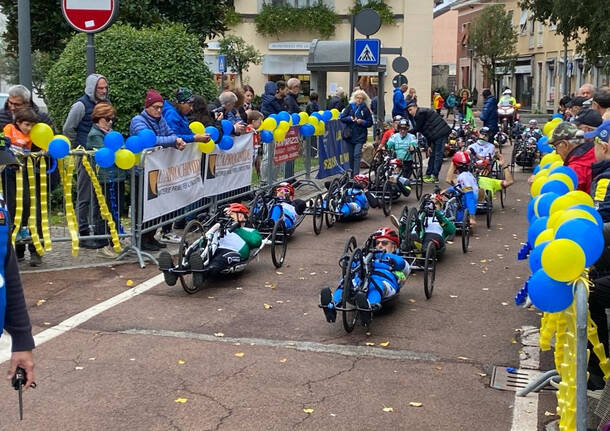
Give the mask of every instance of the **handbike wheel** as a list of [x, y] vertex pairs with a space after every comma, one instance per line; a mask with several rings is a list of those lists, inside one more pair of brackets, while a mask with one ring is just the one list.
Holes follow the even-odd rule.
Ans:
[[462, 247], [463, 253], [467, 253], [469, 244], [471, 226], [470, 225], [470, 215], [468, 209], [464, 209], [462, 221], [461, 236]]
[[335, 209], [337, 197], [340, 187], [339, 180], [335, 178], [331, 183], [329, 187], [327, 195], [325, 201], [325, 221], [328, 228], [332, 227], [336, 221], [336, 217], [334, 213], [337, 209], [336, 207]]
[[362, 253], [360, 249], [356, 249], [348, 261], [346, 267], [345, 275], [343, 279], [343, 288], [341, 302], [341, 306], [345, 309], [342, 313], [342, 317], [344, 329], [349, 333], [352, 332], [359, 316], [354, 301], [354, 296], [352, 280], [362, 268]]
[[436, 245], [431, 241], [429, 241], [425, 251], [424, 272], [424, 291], [426, 299], [430, 299], [432, 295], [434, 287], [435, 280], [436, 262]]
[[415, 187], [416, 197], [419, 201], [423, 193], [423, 162], [421, 152], [418, 148], [414, 153], [415, 161], [413, 169], [413, 173], [412, 175], [415, 182]]
[[382, 202], [383, 212], [386, 217], [390, 215], [392, 207], [392, 183], [388, 180], [386, 180], [383, 187], [383, 197]]
[[287, 235], [285, 226], [284, 221], [280, 219], [275, 224], [272, 232], [271, 239], [271, 253], [272, 261], [275, 267], [279, 268], [283, 265], [285, 258], [287, 247]]
[[485, 194], [486, 212], [486, 225], [489, 230], [491, 227], [492, 216], [493, 208], [492, 195], [491, 191], [487, 190], [486, 190]]
[[405, 223], [404, 231], [403, 236], [401, 239], [404, 244], [403, 249], [408, 252], [412, 251], [415, 247], [415, 245], [412, 236], [413, 229], [416, 227], [417, 222], [418, 210], [416, 207], [412, 207], [408, 212]]
[[[179, 247], [178, 260], [178, 269], [184, 269], [188, 267], [189, 256], [185, 256], [188, 248], [195, 242], [200, 240], [204, 232], [203, 225], [197, 220], [190, 220], [185, 227]], [[193, 294], [199, 291], [200, 287], [195, 286], [192, 273], [182, 274], [179, 277], [181, 285], [184, 291], [189, 294]]]
[[313, 228], [315, 235], [320, 235], [324, 221], [323, 203], [323, 199], [320, 193], [315, 199], [313, 207]]
[[346, 243], [344, 247], [343, 257], [346, 257], [343, 264], [342, 271], [342, 277], [345, 277], [345, 275], [347, 267], [347, 263], [348, 259], [352, 256], [357, 247], [357, 241], [355, 237], [351, 236]]

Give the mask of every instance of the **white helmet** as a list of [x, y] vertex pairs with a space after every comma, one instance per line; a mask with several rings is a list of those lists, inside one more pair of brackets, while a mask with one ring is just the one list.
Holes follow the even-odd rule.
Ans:
[[511, 95], [512, 93], [513, 92], [509, 89], [506, 89], [503, 93], [503, 95]]

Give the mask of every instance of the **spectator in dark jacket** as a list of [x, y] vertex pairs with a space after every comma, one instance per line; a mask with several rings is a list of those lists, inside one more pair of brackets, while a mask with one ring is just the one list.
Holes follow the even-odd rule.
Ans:
[[286, 109], [290, 114], [302, 112], [297, 100], [300, 91], [301, 81], [297, 78], [291, 78], [286, 82], [287, 90], [287, 94], [284, 99]]
[[319, 95], [315, 92], [311, 92], [309, 99], [310, 99], [306, 107], [306, 112], [309, 116], [310, 115], [314, 112], [318, 112], [320, 109], [320, 105], [319, 107], [318, 101]]
[[278, 95], [278, 88], [275, 82], [269, 80], [265, 85], [264, 89], [264, 93], [261, 97], [261, 111], [266, 118], [273, 114], [277, 114], [282, 111], [282, 106], [279, 100], [276, 96]]
[[341, 87], [337, 87], [336, 91], [334, 96], [332, 96], [328, 104], [327, 108], [328, 110], [335, 109], [339, 110], [339, 112], [342, 112], [345, 107], [344, 96], [345, 98], [345, 92], [343, 88]]
[[485, 127], [488, 127], [490, 131], [489, 142], [494, 143], [494, 138], [499, 129], [498, 126], [497, 103], [497, 99], [493, 95], [489, 89], [484, 89], [482, 93], [484, 100], [484, 104], [480, 115], [480, 119]]
[[393, 103], [392, 116], [400, 115], [404, 117], [406, 114], [406, 102], [404, 94], [408, 89], [408, 84], [403, 84], [394, 90], [393, 97]]
[[14, 121], [16, 111], [28, 107], [32, 109], [36, 114], [41, 123], [42, 122], [52, 126], [51, 118], [46, 113], [42, 112], [38, 106], [33, 101], [31, 92], [24, 85], [14, 85], [8, 89], [8, 98], [2, 110], [0, 110], [0, 130], [4, 129], [6, 125]]
[[340, 115], [340, 119], [345, 125], [347, 130], [351, 130], [350, 136], [343, 139], [348, 149], [349, 154], [350, 166], [353, 176], [359, 174], [362, 148], [367, 139], [368, 133], [368, 128], [372, 126], [373, 122], [372, 116], [369, 108], [370, 100], [367, 94], [362, 90], [355, 90], [352, 94], [349, 104]]
[[188, 88], [179, 88], [175, 94], [175, 103], [168, 100], [164, 100], [162, 115], [170, 129], [175, 132], [178, 137], [182, 139], [185, 143], [200, 142], [205, 142], [209, 141], [209, 134], [194, 134], [189, 127], [189, 121], [187, 116], [193, 109], [194, 96]]
[[428, 145], [428, 153], [429, 157], [427, 170], [424, 178], [424, 182], [433, 183], [438, 183], [439, 174], [442, 164], [445, 145], [448, 139], [451, 129], [442, 117], [435, 110], [424, 108], [420, 108], [413, 102], [407, 107], [408, 113], [414, 118], [415, 124], [415, 128], [410, 132], [413, 134], [420, 133], [426, 138]]

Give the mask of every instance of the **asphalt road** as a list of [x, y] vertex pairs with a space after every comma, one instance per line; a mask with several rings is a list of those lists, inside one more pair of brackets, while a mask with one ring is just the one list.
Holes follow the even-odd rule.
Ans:
[[[369, 332], [360, 327], [346, 335], [340, 323], [328, 324], [318, 306], [320, 286], [335, 286], [341, 271], [337, 264], [347, 237], [354, 234], [361, 242], [377, 227], [390, 224], [380, 210], [373, 210], [365, 221], [337, 225], [315, 237], [308, 218], [290, 241], [286, 265], [277, 272], [265, 250], [242, 276], [217, 280], [195, 295], [188, 295], [180, 288], [161, 284], [103, 312], [35, 349], [38, 388], [25, 392], [25, 421], [18, 422], [17, 395], [7, 384], [0, 389], [1, 429], [58, 430], [261, 430], [314, 429], [353, 430], [368, 429], [427, 430], [510, 430], [513, 416], [514, 393], [489, 388], [492, 365], [519, 367], [519, 327], [539, 324], [538, 312], [515, 307], [512, 299], [528, 275], [526, 265], [514, 258], [525, 237], [526, 174], [516, 173], [517, 183], [509, 190], [506, 210], [496, 209], [491, 230], [486, 229], [481, 216], [468, 253], [463, 255], [458, 236], [438, 265], [434, 296], [425, 300], [421, 273], [410, 277], [394, 304], [375, 317]], [[23, 276], [30, 315], [37, 334], [160, 273], [154, 267], [122, 266], [28, 274]], [[540, 424], [552, 420], [542, 414], [554, 408], [550, 397], [539, 406]], [[394, 212], [415, 203], [414, 196], [395, 203]]]

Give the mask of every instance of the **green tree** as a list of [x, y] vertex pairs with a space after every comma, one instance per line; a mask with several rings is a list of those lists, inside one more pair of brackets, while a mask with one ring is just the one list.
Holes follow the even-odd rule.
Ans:
[[528, 9], [532, 12], [535, 19], [541, 22], [547, 22], [557, 25], [556, 33], [563, 37], [565, 45], [572, 40], [577, 40], [577, 50], [583, 53], [589, 65], [598, 65], [606, 70], [610, 70], [610, 11], [607, 0], [589, 0], [585, 2], [574, 0], [521, 0], [519, 4], [522, 8]]
[[495, 85], [497, 95], [498, 91], [499, 82], [497, 78], [497, 67], [501, 62], [505, 66], [515, 59], [515, 48], [517, 41], [518, 35], [512, 25], [511, 15], [505, 11], [504, 5], [496, 4], [485, 7], [481, 14], [470, 26], [468, 44], [471, 49], [478, 60], [482, 64], [485, 76]]
[[248, 71], [250, 64], [258, 65], [262, 62], [263, 57], [259, 51], [252, 45], [247, 44], [244, 39], [239, 36], [233, 35], [228, 35], [219, 41], [219, 54], [226, 56], [227, 66], [238, 74], [240, 83], [243, 84], [243, 72]]
[[[209, 99], [216, 91], [210, 72], [204, 62], [203, 51], [196, 35], [189, 34], [184, 26], [165, 24], [151, 28], [136, 29], [127, 25], [115, 25], [97, 36], [97, 49], [96, 53], [97, 71], [109, 79], [110, 97], [117, 111], [118, 122], [114, 127], [122, 132], [127, 132], [131, 118], [143, 109], [145, 93], [147, 89], [154, 88], [167, 98], [179, 87], [184, 86]], [[55, 124], [63, 124], [71, 106], [83, 92], [86, 73], [86, 60], [83, 54], [87, 36], [79, 33], [69, 42], [58, 60], [49, 71], [45, 88], [49, 110]]]
[[355, 0], [354, 5], [350, 10], [350, 14], [355, 15], [363, 9], [368, 8], [376, 10], [380, 16], [382, 24], [394, 24], [394, 14], [390, 6], [383, 1], [385, 0], [370, 0], [364, 5], [362, 1]]

